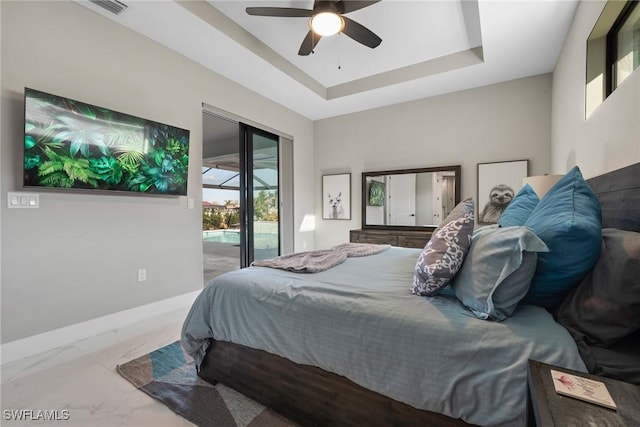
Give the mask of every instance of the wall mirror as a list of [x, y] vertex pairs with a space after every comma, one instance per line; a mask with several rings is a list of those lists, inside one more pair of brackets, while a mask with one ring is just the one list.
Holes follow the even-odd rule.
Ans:
[[440, 223], [460, 201], [461, 165], [397, 170], [362, 172], [362, 228], [395, 229], [399, 228], [416, 230], [435, 229]]

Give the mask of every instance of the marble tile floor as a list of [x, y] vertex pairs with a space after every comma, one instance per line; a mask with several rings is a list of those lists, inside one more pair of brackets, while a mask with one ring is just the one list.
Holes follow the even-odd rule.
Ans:
[[[167, 426], [176, 427], [193, 425], [158, 402], [137, 389], [116, 372], [116, 365], [131, 360], [179, 339], [181, 327], [189, 309], [187, 305], [165, 314], [123, 327], [33, 356], [2, 365], [1, 370], [1, 426], [69, 426], [88, 427], [113, 426], [158, 427]], [[15, 410], [32, 410], [34, 415], [29, 418], [37, 418], [37, 411], [53, 411], [60, 420], [44, 421], [40, 419], [14, 421]]]

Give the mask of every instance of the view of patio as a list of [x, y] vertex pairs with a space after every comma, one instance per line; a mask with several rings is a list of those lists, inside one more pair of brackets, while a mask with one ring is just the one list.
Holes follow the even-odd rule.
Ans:
[[213, 278], [230, 271], [238, 270], [240, 267], [240, 248], [239, 244], [228, 243], [209, 241], [203, 239], [203, 268], [204, 284], [208, 283]]
[[[204, 284], [208, 283], [211, 279], [227, 272], [236, 270], [240, 268], [240, 231], [237, 229], [228, 229], [224, 230], [203, 230], [203, 268]], [[254, 221], [254, 259], [258, 260], [274, 258], [278, 256], [278, 221]]]

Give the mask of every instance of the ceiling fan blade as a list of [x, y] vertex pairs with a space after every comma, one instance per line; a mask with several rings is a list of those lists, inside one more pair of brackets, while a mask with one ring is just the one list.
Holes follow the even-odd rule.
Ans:
[[381, 42], [383, 40], [370, 30], [353, 20], [345, 16], [341, 16], [344, 20], [345, 24], [342, 32], [354, 40], [362, 44], [371, 48], [376, 48]]
[[319, 41], [321, 37], [310, 30], [307, 34], [302, 43], [299, 50], [298, 55], [305, 56], [310, 54], [313, 50]]
[[347, 13], [355, 11], [374, 4], [379, 2], [380, 0], [365, 1], [363, 0], [344, 0], [340, 3], [342, 3], [344, 9], [342, 13]]
[[313, 10], [294, 8], [268, 7], [246, 7], [246, 13], [250, 15], [262, 16], [281, 17], [311, 17], [313, 13]]

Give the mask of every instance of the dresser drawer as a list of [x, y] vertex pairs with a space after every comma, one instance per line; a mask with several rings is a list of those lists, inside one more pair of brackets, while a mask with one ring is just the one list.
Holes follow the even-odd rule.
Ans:
[[425, 247], [431, 236], [430, 232], [429, 234], [413, 235], [399, 235], [397, 241], [398, 239], [398, 246], [412, 248], [419, 248], [421, 249]]
[[389, 244], [393, 246], [416, 248], [423, 248], [430, 238], [432, 233], [429, 231], [406, 231], [367, 229], [350, 230], [350, 242], [359, 243], [382, 244]]
[[394, 246], [398, 246], [398, 240], [397, 236], [388, 234], [378, 233], [365, 233], [351, 230], [350, 235], [350, 241], [356, 243], [384, 244], [389, 244]]

